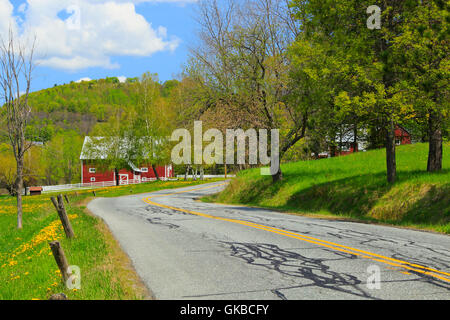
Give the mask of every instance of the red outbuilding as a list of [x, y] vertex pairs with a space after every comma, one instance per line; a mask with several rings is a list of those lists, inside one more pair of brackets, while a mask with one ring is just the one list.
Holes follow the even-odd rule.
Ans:
[[[320, 154], [318, 158], [328, 157], [328, 155], [333, 156], [342, 156], [351, 154], [357, 152], [361, 151], [365, 151], [364, 145], [359, 142], [357, 143], [354, 142], [354, 137], [353, 132], [349, 132], [343, 137], [342, 142], [339, 146], [335, 146], [330, 148], [330, 152], [328, 154], [327, 152]], [[404, 128], [399, 125], [395, 125], [395, 145], [402, 145], [411, 144], [412, 142], [411, 138], [411, 134]], [[338, 136], [335, 140], [339, 140]]]
[[[108, 169], [105, 165], [105, 161], [108, 153], [105, 149], [105, 143], [96, 144], [92, 141], [102, 139], [98, 138], [85, 137], [85, 139], [80, 157], [82, 170], [81, 177], [82, 184], [97, 185], [106, 185], [104, 186], [117, 185], [134, 184], [156, 180], [156, 176], [151, 164], [145, 164], [138, 167], [134, 165], [131, 161], [128, 164], [127, 168]], [[164, 180], [173, 177], [173, 169], [171, 164], [161, 166], [155, 166], [156, 172], [160, 179]]]
[[396, 145], [400, 145], [411, 144], [411, 135], [407, 130], [402, 127], [398, 125], [397, 125], [395, 129], [395, 141]]

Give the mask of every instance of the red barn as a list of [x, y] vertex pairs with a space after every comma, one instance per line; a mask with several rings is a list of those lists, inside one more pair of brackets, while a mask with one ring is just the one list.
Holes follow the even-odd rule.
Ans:
[[[97, 138], [85, 137], [85, 139], [80, 157], [82, 169], [81, 174], [81, 180], [82, 184], [97, 185], [114, 185], [133, 184], [151, 181], [155, 180], [156, 178], [151, 164], [142, 165], [138, 168], [131, 162], [127, 163], [129, 168], [106, 169], [104, 165], [104, 160], [107, 156], [104, 145], [93, 145], [92, 141]], [[154, 167], [160, 179], [164, 180], [173, 177], [173, 170], [172, 165], [167, 165]]]
[[397, 125], [395, 129], [395, 141], [396, 145], [400, 145], [411, 144], [411, 136], [409, 132], [401, 126]]

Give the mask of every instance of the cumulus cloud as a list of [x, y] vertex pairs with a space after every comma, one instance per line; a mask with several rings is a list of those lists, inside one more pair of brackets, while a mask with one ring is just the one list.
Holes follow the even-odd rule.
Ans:
[[[155, 2], [146, 0], [120, 0], [115, 2], [100, 0], [95, 1], [87, 0], [28, 0], [26, 6], [20, 6], [23, 18], [20, 24], [22, 32], [22, 37], [29, 38], [36, 36], [37, 40], [36, 51], [38, 65], [71, 71], [75, 71], [92, 67], [100, 67], [108, 69], [113, 69], [121, 67], [111, 59], [118, 56], [150, 56], [156, 52], [176, 50], [180, 40], [169, 36], [166, 28], [162, 26], [153, 27], [144, 17], [136, 12], [135, 4], [143, 2]], [[0, 34], [4, 34], [8, 27], [8, 23], [12, 20], [16, 29], [18, 18], [13, 18], [13, 7], [8, 0], [0, 0]], [[190, 2], [190, 0], [182, 0], [181, 2]]]
[[84, 81], [88, 81], [86, 82], [93, 80], [88, 77], [85, 77], [80, 79], [74, 82], [79, 83], [80, 83]]
[[120, 83], [125, 83], [127, 79], [127, 77], [125, 76], [119, 76], [117, 77]]
[[0, 36], [2, 36], [6, 35], [10, 27], [10, 26], [15, 29], [16, 23], [14, 20], [12, 15], [14, 7], [12, 5], [8, 0], [0, 0]]

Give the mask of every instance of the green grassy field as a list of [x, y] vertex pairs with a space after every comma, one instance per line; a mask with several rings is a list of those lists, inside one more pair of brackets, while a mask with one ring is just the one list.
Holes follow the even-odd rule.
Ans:
[[398, 181], [390, 186], [386, 181], [385, 153], [384, 149], [358, 153], [341, 157], [282, 164], [283, 180], [273, 185], [271, 176], [261, 176], [258, 169], [242, 171], [221, 194], [203, 199], [222, 203], [243, 204], [302, 214], [322, 215], [349, 218], [356, 220], [375, 222], [426, 229], [450, 234], [450, 173], [449, 158], [450, 146], [447, 142], [444, 147], [443, 171], [439, 173], [426, 173], [428, 144], [405, 145], [397, 147], [397, 165]]
[[[71, 299], [142, 299], [149, 298], [148, 293], [136, 275], [128, 259], [101, 219], [94, 217], [87, 212], [85, 205], [93, 195], [91, 190], [76, 193], [72, 192], [66, 193], [70, 201], [69, 205], [65, 204], [76, 237], [70, 240], [66, 239], [57, 213], [50, 200], [51, 194], [24, 197], [23, 230], [16, 229], [16, 215], [15, 198], [0, 195], [0, 300], [21, 299], [47, 299], [54, 293], [64, 293]], [[59, 240], [70, 265], [79, 266], [81, 271], [81, 290], [69, 290], [63, 285], [59, 272], [48, 243], [54, 240]], [[154, 182], [145, 184], [96, 189], [97, 197], [113, 197], [200, 184], [200, 181], [177, 181], [175, 182]], [[215, 180], [203, 181], [210, 182]]]

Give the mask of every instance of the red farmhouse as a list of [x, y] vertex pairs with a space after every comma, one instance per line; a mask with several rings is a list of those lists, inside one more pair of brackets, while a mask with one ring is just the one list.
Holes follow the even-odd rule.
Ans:
[[[115, 185], [134, 184], [156, 180], [156, 177], [152, 168], [151, 164], [141, 166], [138, 169], [133, 163], [129, 162], [130, 169], [123, 168], [114, 170], [115, 169], [103, 169], [103, 161], [106, 157], [106, 152], [102, 152], [99, 147], [92, 151], [92, 141], [91, 137], [85, 137], [83, 147], [80, 158], [82, 167], [81, 176], [81, 180], [82, 184], [97, 185]], [[156, 166], [155, 168], [160, 179], [164, 180], [173, 176], [173, 170], [172, 165]]]

